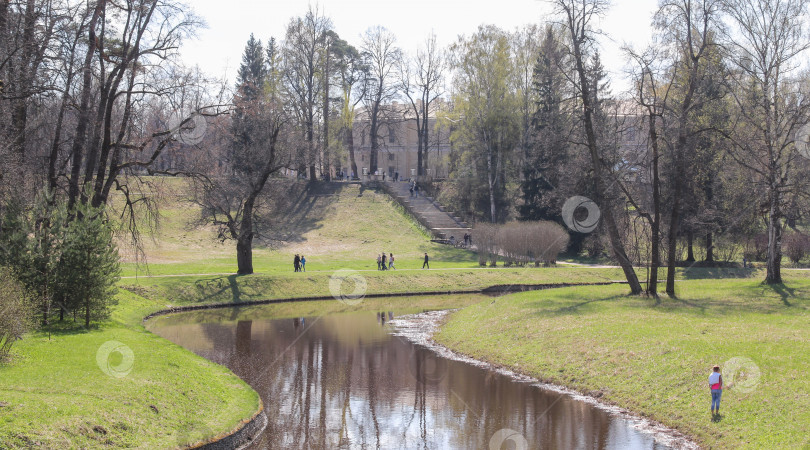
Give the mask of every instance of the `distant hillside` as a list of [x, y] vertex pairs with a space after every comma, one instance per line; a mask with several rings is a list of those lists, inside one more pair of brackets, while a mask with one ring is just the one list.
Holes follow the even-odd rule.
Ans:
[[[308, 268], [326, 270], [345, 267], [376, 268], [376, 255], [381, 252], [392, 253], [403, 262], [421, 260], [425, 251], [431, 253], [436, 261], [448, 261], [474, 266], [472, 253], [430, 243], [427, 235], [391, 201], [383, 191], [356, 184], [298, 182], [287, 180], [273, 180], [264, 199], [267, 205], [258, 226], [259, 237], [253, 254], [256, 272], [287, 271], [295, 253], [304, 254], [308, 261]], [[235, 271], [235, 242], [228, 240], [221, 243], [213, 226], [198, 224], [200, 209], [187, 201], [188, 182], [183, 179], [153, 179], [160, 213], [158, 231], [144, 238], [143, 247], [150, 272], [155, 274], [168, 273], [227, 273]], [[122, 238], [121, 251], [126, 276], [135, 273], [135, 252]], [[137, 273], [145, 273], [142, 266]]]

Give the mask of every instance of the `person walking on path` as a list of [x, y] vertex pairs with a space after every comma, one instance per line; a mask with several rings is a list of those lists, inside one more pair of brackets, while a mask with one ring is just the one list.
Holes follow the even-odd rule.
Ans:
[[378, 270], [381, 270], [381, 256], [379, 253], [377, 257], [377, 262]]
[[410, 197], [413, 198], [414, 191], [413, 186], [412, 184], [410, 187], [409, 185], [409, 189]]
[[301, 270], [302, 272], [306, 272], [305, 266], [306, 264], [306, 260], [304, 256], [305, 255], [301, 255], [301, 261], [300, 259], [301, 266]]
[[300, 257], [297, 253], [294, 258], [294, 271], [296, 272], [300, 272], [300, 261], [301, 263]]
[[425, 253], [424, 256], [424, 262], [422, 268], [425, 269], [425, 268], [429, 269], [429, 258], [428, 253]]
[[391, 269], [395, 269], [394, 262], [395, 262], [394, 255], [391, 253], [390, 252], [389, 259], [389, 270]]
[[418, 184], [415, 181], [414, 184], [414, 194], [415, 198], [418, 198], [419, 190]]
[[709, 377], [709, 385], [711, 393], [711, 411], [713, 415], [719, 414], [720, 402], [722, 393], [723, 381], [719, 365], [715, 365]]
[[386, 259], [387, 261], [387, 256], [383, 251], [382, 255], [381, 264], [381, 270], [386, 270], [387, 268], [387, 264]]

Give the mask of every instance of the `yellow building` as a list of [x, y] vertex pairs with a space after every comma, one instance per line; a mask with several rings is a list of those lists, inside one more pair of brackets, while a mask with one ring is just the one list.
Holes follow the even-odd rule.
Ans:
[[[378, 130], [378, 176], [385, 172], [386, 177], [392, 177], [398, 172], [400, 179], [414, 178], [417, 176], [418, 144], [417, 121], [410, 106], [394, 102], [381, 108], [380, 123]], [[426, 155], [426, 176], [430, 178], [443, 178], [447, 176], [448, 165], [447, 161], [451, 147], [449, 138], [450, 128], [439, 123], [434, 115], [428, 119], [428, 143]], [[370, 173], [371, 163], [371, 154], [370, 121], [364, 109], [359, 109], [357, 114], [353, 129], [353, 136], [355, 151], [355, 159], [359, 174], [375, 175]], [[352, 167], [347, 155], [345, 167]], [[440, 107], [444, 107], [444, 103], [439, 103]]]

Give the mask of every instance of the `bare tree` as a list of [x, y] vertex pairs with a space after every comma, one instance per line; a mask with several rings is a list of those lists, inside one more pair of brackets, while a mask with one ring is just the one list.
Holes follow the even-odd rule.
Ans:
[[651, 211], [647, 211], [625, 185], [621, 184], [623, 191], [638, 213], [647, 220], [651, 230], [651, 265], [647, 293], [657, 296], [657, 271], [659, 266], [662, 205], [660, 162], [664, 148], [668, 156], [669, 202], [666, 293], [675, 296], [675, 276], [677, 257], [677, 242], [681, 222], [683, 194], [688, 183], [686, 179], [697, 136], [708, 129], [699, 122], [698, 111], [708, 103], [718, 101], [723, 92], [705, 90], [711, 80], [713, 67], [707, 60], [718, 53], [711, 50], [718, 47], [713, 37], [717, 31], [720, 4], [718, 0], [669, 0], [661, 3], [655, 21], [664, 38], [659, 49], [649, 49], [643, 54], [630, 53], [639, 68], [636, 77], [636, 101], [646, 112], [647, 142], [651, 156], [649, 163], [652, 202]]
[[403, 57], [400, 63], [399, 77], [400, 89], [408, 100], [415, 121], [417, 136], [417, 175], [422, 176], [427, 174], [427, 161], [430, 132], [429, 120], [431, 116], [435, 116], [436, 102], [444, 93], [443, 84], [446, 65], [446, 58], [443, 50], [438, 47], [435, 34], [431, 33], [423, 44], [416, 52], [413, 58]]
[[257, 225], [263, 206], [262, 195], [271, 176], [283, 168], [292, 166], [294, 158], [287, 130], [288, 115], [283, 106], [284, 98], [262, 88], [252, 95], [243, 82], [234, 100], [234, 113], [230, 125], [210, 132], [217, 137], [207, 144], [226, 148], [219, 152], [218, 160], [224, 166], [219, 170], [212, 168], [195, 175], [191, 200], [202, 208], [201, 220], [219, 227], [219, 238], [236, 240], [238, 274], [253, 274], [252, 251]]
[[611, 243], [613, 253], [621, 266], [633, 294], [640, 294], [642, 289], [630, 259], [627, 255], [614, 215], [612, 203], [613, 199], [607, 198], [610, 178], [599, 147], [594, 121], [595, 101], [594, 83], [587, 65], [587, 58], [593, 53], [595, 44], [595, 32], [592, 28], [592, 24], [608, 7], [608, 0], [551, 0], [563, 22], [563, 26], [569, 37], [567, 50], [574, 65], [573, 75], [570, 79], [579, 98], [581, 106], [581, 120], [586, 140], [585, 144], [590, 155], [593, 172], [595, 199], [601, 210]]
[[356, 116], [356, 108], [365, 99], [365, 88], [369, 86], [366, 82], [368, 75], [368, 69], [359, 51], [344, 40], [340, 40], [335, 45], [335, 54], [341, 92], [341, 132], [344, 143], [348, 150], [352, 176], [358, 176], [358, 171], [355, 156], [353, 128]]
[[[725, 134], [732, 143], [729, 154], [754, 177], [755, 185], [761, 188], [764, 207], [763, 215], [767, 223], [767, 270], [765, 282], [769, 284], [781, 284], [782, 237], [789, 195], [800, 180], [797, 171], [799, 166], [806, 163], [795, 149], [794, 139], [801, 128], [808, 122], [809, 103], [806, 79], [796, 74], [802, 58], [810, 47], [805, 27], [810, 0], [727, 0], [725, 10], [732, 24], [728, 42], [732, 72], [730, 78], [730, 88], [736, 108], [735, 122]], [[800, 139], [807, 141], [806, 132]]]
[[658, 272], [661, 262], [660, 258], [662, 201], [661, 188], [660, 161], [661, 155], [659, 134], [664, 111], [664, 103], [667, 99], [669, 92], [667, 85], [661, 86], [659, 80], [660, 74], [656, 65], [657, 56], [651, 48], [643, 54], [630, 53], [638, 66], [637, 72], [634, 77], [636, 88], [635, 101], [644, 109], [646, 116], [641, 123], [646, 123], [647, 132], [646, 145], [650, 154], [649, 159], [646, 163], [651, 189], [651, 211], [646, 209], [637, 201], [626, 184], [622, 184], [623, 190], [640, 216], [647, 221], [650, 228], [650, 269], [646, 293], [657, 298]]
[[391, 104], [397, 95], [396, 72], [401, 56], [401, 51], [396, 45], [396, 38], [392, 32], [381, 26], [377, 26], [368, 29], [362, 37], [361, 51], [368, 69], [366, 93], [364, 98], [365, 112], [369, 121], [369, 134], [371, 146], [370, 157], [370, 172], [374, 173], [378, 168], [378, 160], [380, 129], [391, 115], [395, 113]]
[[324, 84], [325, 80], [321, 75], [323, 64], [322, 60], [326, 55], [327, 34], [333, 27], [331, 20], [323, 15], [317, 8], [310, 7], [304, 17], [293, 18], [288, 25], [284, 44], [285, 76], [287, 89], [294, 103], [294, 110], [303, 129], [304, 138], [307, 144], [307, 154], [309, 170], [309, 179], [317, 180], [316, 162], [318, 158], [317, 140], [315, 133], [318, 119], [326, 121], [327, 117], [321, 117], [319, 109], [323, 107], [322, 96], [326, 88]]

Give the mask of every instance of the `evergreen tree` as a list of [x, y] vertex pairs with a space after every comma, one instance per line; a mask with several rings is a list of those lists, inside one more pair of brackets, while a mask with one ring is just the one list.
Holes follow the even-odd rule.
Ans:
[[68, 221], [64, 229], [64, 238], [57, 276], [61, 295], [68, 301], [70, 306], [83, 312], [85, 320], [85, 327], [89, 327], [91, 320], [102, 320], [109, 317], [109, 307], [115, 304], [114, 297], [117, 290], [115, 286], [120, 274], [118, 252], [114, 242], [112, 228], [106, 220], [103, 207], [95, 208], [85, 203], [77, 203], [73, 219]]
[[249, 149], [257, 145], [256, 138], [260, 136], [259, 129], [265, 125], [257, 120], [256, 108], [258, 103], [264, 96], [265, 83], [268, 75], [268, 68], [265, 62], [265, 53], [261, 41], [257, 39], [251, 34], [244, 51], [237, 78], [236, 93], [234, 100], [234, 112], [231, 127], [233, 142], [231, 156], [235, 172], [249, 174], [258, 168], [260, 162], [251, 160]]
[[531, 125], [532, 131], [532, 140], [526, 156], [521, 187], [523, 202], [518, 208], [521, 220], [550, 220], [562, 223], [560, 194], [557, 190], [568, 156], [568, 139], [569, 119], [562, 110], [564, 75], [561, 70], [562, 51], [552, 28], [548, 26], [533, 73], [537, 104]]
[[54, 202], [52, 194], [45, 190], [37, 195], [31, 208], [27, 210], [17, 203], [13, 203], [6, 209], [2, 222], [2, 245], [0, 245], [0, 265], [9, 267], [31, 295], [31, 299], [42, 314], [42, 324], [47, 326], [53, 300], [58, 290], [56, 280], [62, 249], [64, 226], [67, 216], [64, 204]]
[[268, 69], [265, 63], [264, 50], [261, 41], [256, 39], [252, 33], [243, 52], [242, 62], [237, 73], [237, 85], [238, 95], [245, 101], [252, 101], [257, 99], [264, 91], [264, 84], [268, 74]]

